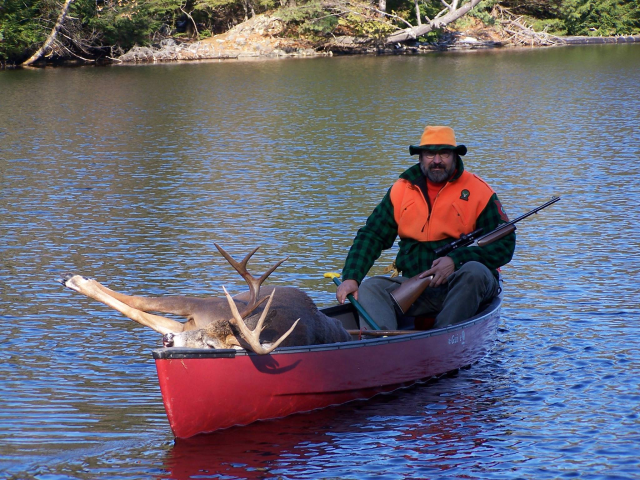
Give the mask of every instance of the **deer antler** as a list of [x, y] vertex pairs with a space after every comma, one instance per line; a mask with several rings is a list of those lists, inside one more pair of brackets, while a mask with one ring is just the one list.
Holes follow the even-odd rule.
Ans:
[[300, 319], [297, 319], [288, 331], [284, 333], [281, 337], [268, 348], [264, 348], [260, 342], [259, 338], [263, 328], [263, 324], [269, 310], [275, 292], [275, 288], [268, 298], [268, 301], [254, 330], [250, 330], [239, 313], [234, 301], [225, 288], [223, 288], [233, 315], [229, 322], [233, 325], [237, 327], [243, 340], [247, 342], [253, 351], [258, 354], [267, 354], [271, 352], [276, 348], [289, 336], [296, 326]]
[[256, 301], [259, 296], [260, 286], [273, 271], [289, 258], [289, 256], [278, 262], [273, 266], [258, 279], [254, 278], [247, 270], [246, 266], [248, 261], [252, 256], [261, 247], [257, 247], [252, 251], [246, 255], [244, 259], [240, 262], [235, 261], [222, 247], [215, 243], [213, 244], [223, 256], [245, 280], [249, 287], [250, 291], [250, 299], [246, 309], [242, 313], [242, 317], [245, 317], [250, 311], [254, 309], [256, 305]]

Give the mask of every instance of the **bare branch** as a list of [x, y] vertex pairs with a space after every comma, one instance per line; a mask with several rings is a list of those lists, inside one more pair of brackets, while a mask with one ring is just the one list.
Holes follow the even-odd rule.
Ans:
[[179, 6], [180, 10], [190, 19], [193, 24], [195, 30], [196, 38], [197, 39], [199, 38], [199, 34], [198, 29], [196, 23], [191, 15], [185, 10], [184, 10], [183, 6]]
[[497, 18], [496, 9], [499, 14], [498, 22], [502, 27], [505, 32], [511, 34], [510, 40], [517, 44], [524, 45], [554, 45], [563, 43], [563, 39], [549, 34], [545, 31], [541, 32], [537, 32], [527, 25], [522, 16], [515, 16], [506, 8], [497, 5], [491, 15]]
[[95, 61], [94, 59], [89, 59], [82, 57], [75, 53], [66, 46], [64, 44], [58, 43], [58, 47], [59, 47], [67, 52], [72, 56], [73, 56], [88, 63], [96, 62]]
[[[461, 7], [446, 14], [438, 21], [433, 20], [426, 24], [421, 26], [410, 28], [387, 37], [386, 43], [391, 43], [402, 42], [415, 39], [420, 36], [424, 35], [435, 28], [439, 28], [448, 24], [462, 17], [478, 4], [482, 0], [471, 0]], [[457, 5], [457, 1], [453, 0], [452, 5]]]
[[[385, 16], [391, 18], [393, 18], [400, 21], [404, 23], [409, 27], [413, 27], [410, 23], [403, 18], [397, 15], [388, 13], [371, 6], [364, 5], [364, 8], [368, 9]], [[352, 12], [350, 13], [354, 13], [356, 12]]]

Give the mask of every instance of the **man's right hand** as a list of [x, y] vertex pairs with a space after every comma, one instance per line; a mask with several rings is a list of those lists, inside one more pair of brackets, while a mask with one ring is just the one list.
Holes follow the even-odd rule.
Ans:
[[352, 294], [357, 301], [358, 297], [358, 289], [359, 285], [355, 280], [349, 279], [341, 283], [338, 287], [336, 293], [336, 297], [339, 303], [342, 304], [345, 302], [347, 295]]

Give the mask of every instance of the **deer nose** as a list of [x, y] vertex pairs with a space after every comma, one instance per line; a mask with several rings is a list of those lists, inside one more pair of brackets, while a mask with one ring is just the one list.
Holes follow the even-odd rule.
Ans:
[[163, 336], [163, 346], [166, 347], [172, 347], [174, 344], [174, 334], [172, 333], [168, 333]]

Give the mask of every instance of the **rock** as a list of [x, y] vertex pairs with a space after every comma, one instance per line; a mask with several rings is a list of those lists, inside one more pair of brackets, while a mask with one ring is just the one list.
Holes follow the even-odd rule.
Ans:
[[163, 47], [173, 47], [177, 45], [177, 42], [172, 38], [167, 38], [160, 41], [160, 46]]

